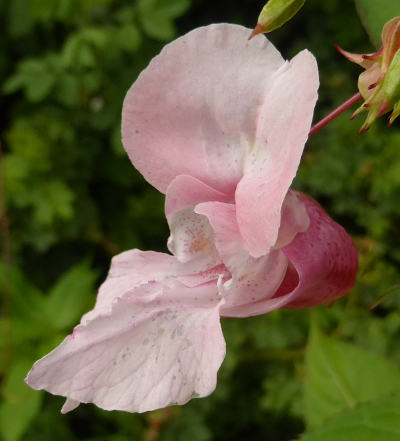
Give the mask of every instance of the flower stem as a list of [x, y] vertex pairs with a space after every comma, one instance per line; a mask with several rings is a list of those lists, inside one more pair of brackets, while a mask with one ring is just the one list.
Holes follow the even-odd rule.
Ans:
[[317, 123], [311, 127], [309, 134], [309, 138], [324, 127], [334, 119], [345, 111], [356, 103], [362, 99], [360, 92], [358, 92], [347, 100]]

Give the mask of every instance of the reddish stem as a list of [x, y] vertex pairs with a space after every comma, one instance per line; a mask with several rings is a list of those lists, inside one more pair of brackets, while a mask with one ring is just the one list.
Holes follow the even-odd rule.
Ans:
[[310, 137], [320, 130], [338, 116], [362, 99], [362, 95], [358, 92], [334, 110], [321, 120], [311, 127], [309, 134], [309, 138]]

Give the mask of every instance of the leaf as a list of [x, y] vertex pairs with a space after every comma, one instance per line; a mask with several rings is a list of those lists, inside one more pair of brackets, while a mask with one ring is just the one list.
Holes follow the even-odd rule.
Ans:
[[50, 21], [54, 15], [56, 7], [57, 7], [56, 3], [52, 0], [30, 0], [30, 6], [32, 15], [35, 19], [39, 21], [46, 22]]
[[[5, 303], [9, 305], [9, 310], [7, 315], [0, 323], [0, 340], [3, 339], [7, 341], [4, 346], [0, 346], [0, 350], [9, 350], [8, 347], [16, 347], [38, 338], [42, 338], [48, 334], [48, 323], [44, 314], [45, 298], [27, 279], [19, 269], [10, 265], [0, 263], [0, 291]], [[35, 349], [30, 346], [29, 351]], [[29, 348], [25, 348], [25, 355], [28, 349]]]
[[116, 34], [116, 38], [120, 47], [129, 52], [133, 52], [137, 50], [140, 46], [141, 42], [141, 35], [138, 29], [134, 25], [130, 24], [126, 24], [117, 28]]
[[7, 79], [4, 83], [3, 85], [3, 89], [4, 93], [9, 94], [15, 93], [17, 90], [21, 89], [24, 85], [24, 79], [21, 75], [17, 74], [15, 74]]
[[327, 419], [344, 410], [355, 407], [357, 404], [378, 398], [386, 394], [396, 391], [400, 391], [400, 371], [387, 360], [380, 356], [362, 349], [354, 345], [334, 340], [323, 335], [317, 328], [313, 326], [309, 343], [306, 354], [306, 365], [307, 373], [305, 383], [305, 415], [307, 423], [311, 426], [318, 426]]
[[393, 18], [400, 15], [400, 0], [355, 0], [358, 13], [365, 28], [372, 42], [377, 48], [381, 46], [381, 32], [384, 24]]
[[144, 29], [148, 35], [156, 39], [163, 40], [171, 40], [175, 35], [175, 28], [173, 22], [173, 20], [183, 14], [187, 10], [190, 5], [190, 0], [139, 0], [138, 5], [140, 17]]
[[44, 298], [40, 292], [30, 283], [19, 269], [10, 265], [4, 263], [0, 263], [0, 289], [1, 297], [5, 298], [10, 304], [10, 310], [9, 312], [12, 317], [18, 317], [23, 321], [33, 323], [31, 322], [41, 321], [43, 317], [43, 312]]
[[60, 61], [64, 67], [85, 68], [94, 68], [96, 65], [96, 50], [100, 51], [103, 50], [106, 44], [108, 34], [106, 28], [98, 27], [99, 28], [91, 27], [79, 32], [72, 34], [66, 41], [62, 50]]
[[36, 415], [40, 408], [43, 394], [32, 390], [23, 382], [26, 374], [32, 365], [32, 360], [17, 359], [12, 366], [5, 383], [3, 395], [4, 400], [0, 406], [0, 432], [4, 441], [15, 441], [19, 440], [26, 430], [32, 420]]
[[34, 103], [44, 100], [48, 95], [54, 86], [56, 78], [49, 65], [48, 60], [32, 59], [34, 58], [25, 60], [19, 64], [17, 73], [9, 78], [3, 86], [3, 90], [7, 93], [13, 93], [19, 89], [24, 87], [27, 99]]
[[42, 101], [50, 92], [55, 83], [55, 78], [51, 72], [49, 71], [47, 63], [42, 62], [38, 60], [27, 60], [21, 67], [21, 71], [26, 79], [25, 85], [26, 95], [29, 101], [36, 102]]
[[46, 306], [46, 314], [50, 322], [55, 330], [64, 330], [74, 324], [89, 305], [91, 301], [95, 283], [97, 277], [97, 273], [91, 269], [88, 263], [86, 261], [74, 266], [61, 277], [50, 291]]
[[69, 73], [66, 73], [60, 77], [61, 81], [58, 83], [57, 92], [57, 97], [61, 102], [67, 106], [73, 106], [78, 104], [80, 99], [79, 92], [80, 92], [79, 87], [79, 82], [77, 77]]
[[371, 403], [363, 404], [331, 420], [313, 432], [305, 435], [298, 441], [398, 441], [400, 438], [400, 396], [397, 395], [392, 397], [388, 397]]
[[50, 179], [40, 182], [28, 192], [16, 195], [15, 204], [20, 207], [33, 207], [33, 220], [36, 225], [42, 225], [47, 227], [59, 219], [64, 220], [68, 220], [72, 218], [74, 214], [74, 201], [75, 195], [69, 186], [67, 186], [62, 180]]
[[8, 24], [9, 32], [12, 37], [17, 38], [24, 36], [30, 32], [33, 26], [33, 22], [30, 9], [29, 0], [14, 0], [8, 4], [10, 5], [8, 12]]

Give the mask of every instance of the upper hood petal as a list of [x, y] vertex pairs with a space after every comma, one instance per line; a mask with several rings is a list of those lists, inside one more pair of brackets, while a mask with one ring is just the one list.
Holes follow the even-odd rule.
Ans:
[[228, 24], [217, 24], [196, 29], [166, 46], [142, 73], [129, 90], [124, 102], [122, 116], [122, 136], [124, 146], [132, 162], [150, 183], [164, 193], [169, 183], [177, 176], [183, 174], [194, 176], [219, 191], [233, 193], [238, 182], [242, 176], [246, 152], [255, 143], [258, 115], [270, 91], [274, 86], [274, 77], [284, 61], [279, 53], [265, 37], [260, 35], [248, 41], [251, 30], [240, 26]]

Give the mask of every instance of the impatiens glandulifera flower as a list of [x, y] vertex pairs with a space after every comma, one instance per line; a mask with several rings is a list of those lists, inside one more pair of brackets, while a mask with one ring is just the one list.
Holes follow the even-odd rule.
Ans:
[[108, 277], [100, 288], [95, 306], [59, 347], [35, 364], [26, 380], [31, 387], [67, 397], [63, 412], [70, 411], [81, 403], [93, 402], [101, 408], [140, 412], [187, 402], [192, 397], [204, 397], [216, 387], [217, 372], [225, 356], [225, 345], [219, 317], [248, 317], [281, 308], [298, 308], [330, 303], [350, 290], [354, 283], [357, 267], [357, 254], [352, 241], [343, 228], [333, 221], [313, 199], [289, 188], [297, 170], [310, 127], [317, 95], [318, 77], [316, 61], [308, 51], [301, 52], [288, 63], [267, 39], [260, 35], [248, 42], [249, 29], [234, 25], [220, 24], [197, 29], [166, 46], [134, 83], [125, 98], [122, 116], [123, 144], [132, 162], [151, 184], [166, 195], [165, 210], [171, 232], [168, 244], [171, 254], [131, 250], [114, 257]]
[[368, 54], [354, 54], [346, 51], [336, 46], [340, 53], [350, 60], [362, 66], [365, 70], [359, 77], [358, 84], [359, 90], [365, 101], [353, 114], [352, 119], [364, 111], [368, 112], [367, 118], [360, 130], [360, 133], [368, 130], [370, 126], [377, 118], [390, 111], [392, 112], [389, 118], [389, 127], [400, 113], [400, 57], [399, 53], [400, 45], [400, 17], [395, 17], [384, 25], [382, 32], [382, 46], [377, 52]]

